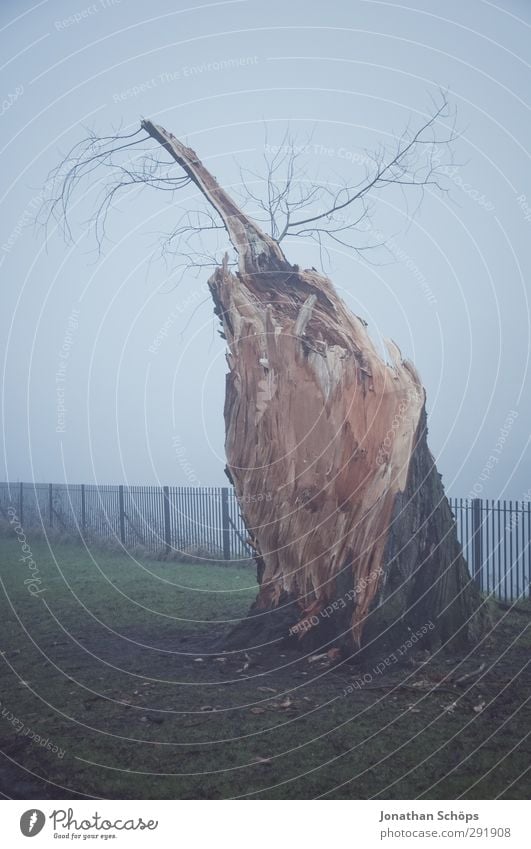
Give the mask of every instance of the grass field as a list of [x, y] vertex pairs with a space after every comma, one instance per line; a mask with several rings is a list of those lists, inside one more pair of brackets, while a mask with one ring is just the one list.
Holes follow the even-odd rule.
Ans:
[[[354, 666], [307, 658], [285, 650], [222, 654], [222, 635], [246, 612], [255, 595], [254, 571], [248, 567], [136, 561], [125, 555], [85, 550], [81, 545], [59, 543], [52, 549], [27, 533], [42, 592], [32, 597], [24, 580], [31, 576], [14, 537], [0, 539], [0, 649], [1, 653], [0, 788], [4, 796], [18, 798], [311, 798], [324, 795], [328, 798], [522, 798], [528, 795], [530, 751], [525, 733], [529, 726], [529, 615], [500, 610], [494, 614], [492, 631], [469, 657], [410, 657], [405, 665], [344, 696], [344, 691], [358, 674]], [[456, 684], [457, 678], [484, 663], [484, 674], [470, 683]]]

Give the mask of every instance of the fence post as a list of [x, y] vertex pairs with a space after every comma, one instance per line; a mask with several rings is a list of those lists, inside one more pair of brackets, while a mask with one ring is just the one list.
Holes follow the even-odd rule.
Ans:
[[86, 514], [85, 491], [85, 485], [81, 483], [81, 517], [82, 533], [85, 537], [86, 525]]
[[164, 527], [165, 549], [167, 555], [170, 552], [171, 548], [171, 536], [170, 513], [169, 488], [168, 486], [163, 486], [163, 498], [164, 520]]
[[231, 558], [230, 531], [229, 518], [229, 502], [228, 504], [229, 491], [227, 487], [221, 487], [222, 520], [223, 552], [224, 560], [230, 560]]
[[481, 499], [476, 498], [472, 500], [472, 553], [473, 577], [479, 589], [481, 588], [481, 577], [483, 562], [483, 546], [482, 523], [482, 504]]
[[120, 524], [120, 539], [122, 544], [125, 545], [125, 521], [124, 498], [124, 489], [123, 485], [119, 485], [119, 502]]
[[49, 513], [49, 523], [50, 527], [53, 527], [53, 484], [49, 483], [48, 501]]
[[19, 521], [22, 526], [23, 523], [23, 482], [20, 482], [19, 487]]

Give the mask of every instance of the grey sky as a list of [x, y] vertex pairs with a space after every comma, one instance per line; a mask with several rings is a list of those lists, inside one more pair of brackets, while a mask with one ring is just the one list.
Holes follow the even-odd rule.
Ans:
[[[264, 124], [271, 144], [279, 141], [288, 123], [296, 136], [312, 134], [308, 171], [332, 181], [352, 175], [363, 149], [391, 142], [409, 122], [420, 123], [441, 86], [457, 108], [460, 136], [454, 156], [463, 166], [448, 175], [449, 197], [429, 192], [413, 222], [395, 193], [378, 197], [375, 223], [391, 239], [396, 262], [372, 265], [345, 250], [332, 251], [328, 272], [349, 304], [368, 321], [374, 338], [392, 337], [415, 363], [427, 388], [431, 445], [450, 494], [466, 496], [475, 484], [483, 497], [523, 498], [531, 486], [529, 446], [529, 294], [531, 223], [529, 77], [531, 6], [526, 2], [382, 2], [358, 0], [323, 3], [246, 0], [215, 3], [127, 0], [8, 2], [1, 5], [2, 75], [1, 317], [4, 478], [15, 480], [199, 484], [223, 484], [224, 349], [204, 286], [207, 274], [175, 284], [171, 265], [157, 258], [157, 234], [171, 229], [176, 213], [166, 197], [152, 191], [123, 198], [109, 216], [108, 240], [99, 259], [84, 225], [94, 198], [79, 198], [73, 217], [74, 246], [51, 231], [46, 250], [41, 233], [27, 226], [46, 176], [64, 152], [83, 136], [83, 123], [104, 134], [113, 127], [136, 128], [140, 116], [150, 117], [190, 143], [225, 186], [238, 183], [237, 161], [256, 168], [264, 149]], [[283, 245], [292, 262], [317, 265], [316, 248], [296, 241]]]

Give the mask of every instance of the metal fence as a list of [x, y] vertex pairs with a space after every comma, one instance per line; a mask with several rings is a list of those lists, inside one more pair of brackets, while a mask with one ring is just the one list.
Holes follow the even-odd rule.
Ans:
[[507, 601], [530, 596], [531, 562], [531, 503], [527, 501], [502, 501], [475, 499], [450, 499], [450, 505], [456, 519], [457, 531], [470, 572], [483, 592], [493, 594], [496, 598]]
[[232, 488], [222, 487], [205, 488], [138, 486], [6, 483], [0, 483], [0, 515], [7, 519], [9, 506], [13, 507], [21, 524], [27, 527], [54, 528], [67, 534], [80, 535], [89, 539], [117, 540], [128, 548], [140, 545], [152, 552], [169, 551], [188, 552], [202, 549], [211, 556], [226, 559], [243, 559], [252, 556], [252, 550], [246, 541], [248, 536], [239, 508], [238, 500]]
[[[140, 545], [151, 552], [193, 552], [199, 550], [225, 560], [250, 558], [253, 554], [234, 490], [227, 487], [177, 487], [0, 483], [0, 515], [7, 519], [9, 506], [13, 507], [21, 524], [28, 528], [42, 526], [91, 539], [117, 540], [128, 548]], [[504, 601], [529, 596], [531, 571], [531, 502], [449, 499], [457, 526], [457, 531], [471, 573], [481, 590]]]

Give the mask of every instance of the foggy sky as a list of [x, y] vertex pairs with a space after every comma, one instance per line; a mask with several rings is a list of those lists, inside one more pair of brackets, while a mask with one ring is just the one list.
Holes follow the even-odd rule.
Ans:
[[[311, 134], [308, 174], [335, 182], [352, 177], [364, 149], [392, 143], [408, 124], [421, 124], [441, 87], [457, 110], [456, 170], [447, 172], [448, 195], [429, 190], [414, 220], [395, 192], [375, 198], [375, 223], [392, 243], [394, 262], [372, 263], [345, 249], [331, 250], [328, 272], [347, 303], [367, 321], [374, 340], [392, 337], [418, 368], [427, 391], [431, 448], [450, 494], [519, 498], [531, 497], [529, 370], [529, 302], [531, 219], [529, 77], [531, 6], [525, 2], [382, 2], [378, 0], [190, 2], [125, 0], [4, 2], [0, 12], [3, 63], [1, 95], [2, 216], [0, 229], [3, 478], [11, 480], [190, 485], [224, 485], [223, 418], [225, 350], [205, 287], [208, 272], [176, 282], [171, 260], [159, 258], [160, 234], [170, 230], [176, 219], [175, 202], [155, 191], [131, 192], [112, 209], [101, 256], [86, 225], [97, 193], [74, 198], [71, 245], [52, 226], [45, 246], [43, 231], [31, 226], [47, 174], [89, 126], [100, 134], [137, 129], [140, 116], [149, 117], [192, 145], [224, 186], [237, 188], [240, 165], [259, 169], [265, 141], [278, 144], [288, 124], [296, 137]], [[289, 239], [283, 247], [291, 262], [319, 266], [316, 246]], [[178, 204], [194, 203], [194, 191], [186, 188]]]

